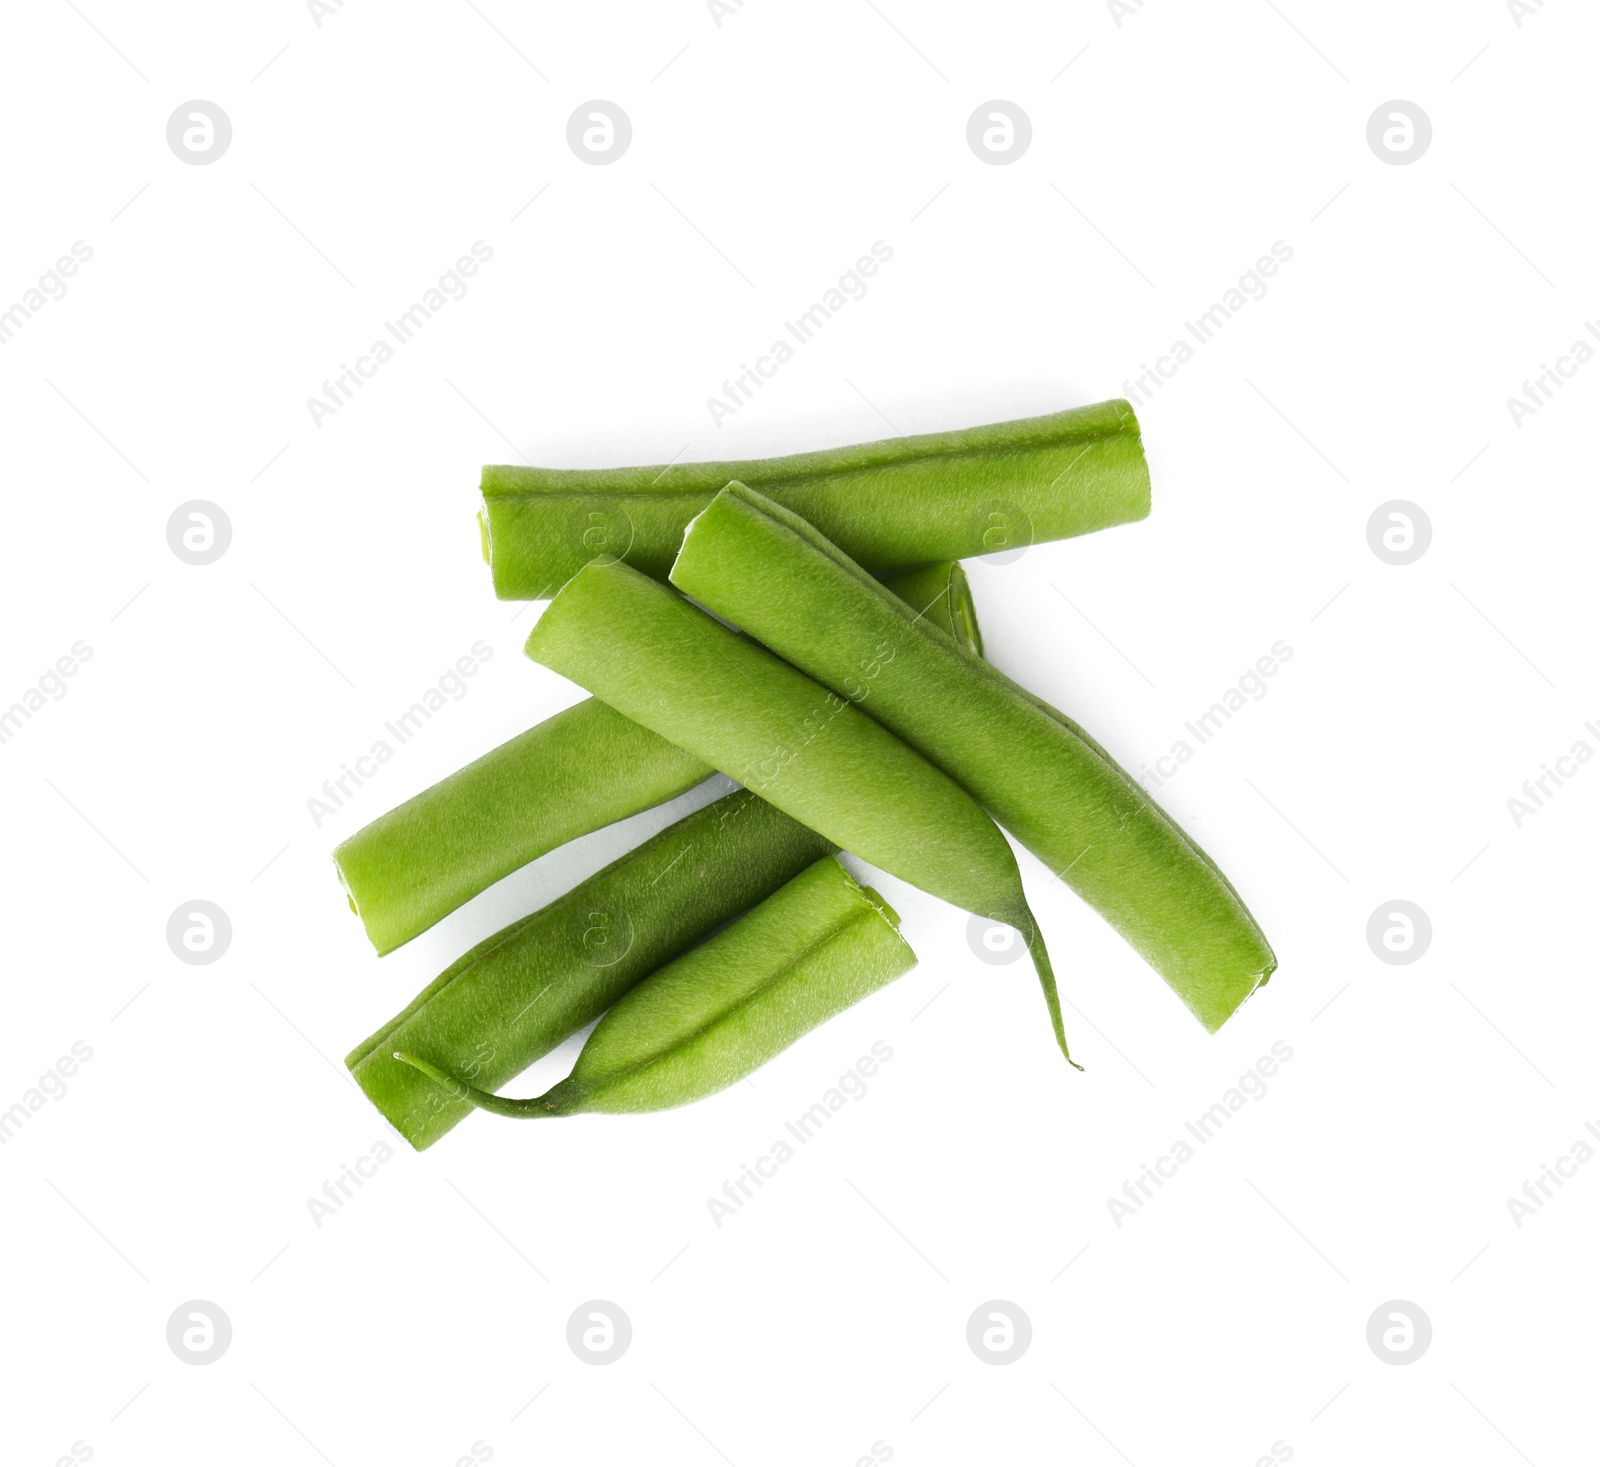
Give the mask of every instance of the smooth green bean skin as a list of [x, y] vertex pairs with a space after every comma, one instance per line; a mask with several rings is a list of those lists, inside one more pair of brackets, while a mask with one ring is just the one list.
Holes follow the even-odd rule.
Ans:
[[593, 1112], [616, 1114], [657, 1111], [682, 1106], [725, 1089], [753, 1072], [820, 1024], [912, 969], [917, 958], [898, 931], [893, 913], [830, 857], [816, 862], [729, 927], [635, 986], [606, 1013], [583, 1047], [570, 1075], [541, 1096], [523, 1100], [495, 1096], [402, 1051], [396, 1058], [413, 1064], [453, 1096], [463, 1095], [483, 1109], [522, 1118]]
[[1149, 513], [1150, 489], [1138, 422], [1128, 401], [1119, 399], [1039, 417], [759, 460], [588, 470], [560, 470], [493, 465], [483, 468], [480, 527], [496, 593], [501, 599], [541, 599], [549, 596], [593, 557], [620, 558], [657, 579], [665, 579], [688, 522], [731, 480], [740, 480], [804, 515], [870, 571], [888, 571], [1078, 535], [1143, 518]]
[[1272, 974], [1277, 962], [1266, 938], [1227, 879], [1133, 779], [1073, 723], [907, 610], [804, 520], [744, 485], [730, 485], [692, 525], [671, 576], [675, 584], [825, 685], [851, 696], [864, 687], [863, 708], [965, 787], [1021, 842], [1108, 920], [1169, 984], [1212, 1033]]
[[346, 1065], [374, 1104], [418, 1151], [430, 1146], [472, 1110], [470, 1101], [444, 1093], [416, 1069], [392, 1058], [398, 1048], [493, 1089], [501, 1086], [609, 1008], [638, 981], [767, 896], [834, 848], [827, 840], [741, 789], [685, 817], [550, 904], [481, 943], [448, 968], [402, 1012], [346, 1056]]
[[[560, 845], [676, 797], [714, 772], [709, 765], [626, 719], [598, 699], [586, 699], [508, 741], [362, 828], [333, 850], [333, 859], [350, 901], [379, 955], [391, 952], [506, 875]], [[981, 653], [981, 639], [970, 592], [959, 564], [928, 566], [885, 582], [890, 590], [912, 602], [915, 610]]]
[[695, 607], [675, 591], [618, 561], [593, 561], [577, 573], [546, 608], [525, 644], [528, 656], [571, 679], [646, 727], [704, 759], [837, 845], [933, 895], [1016, 928], [1028, 943], [1061, 1049], [1066, 1047], [1050, 959], [1025, 898], [1015, 857], [1000, 830], [960, 786], [853, 705], [854, 689], [836, 695]]
[[884, 579], [883, 584], [920, 616], [943, 630], [975, 656], [983, 657], [982, 637], [968, 580], [959, 562], [951, 561], [927, 566]]
[[562, 844], [682, 794], [714, 772], [706, 764], [628, 720], [597, 699], [586, 699], [510, 740], [362, 828], [334, 849], [333, 858], [352, 905], [379, 955], [395, 950], [505, 875]]

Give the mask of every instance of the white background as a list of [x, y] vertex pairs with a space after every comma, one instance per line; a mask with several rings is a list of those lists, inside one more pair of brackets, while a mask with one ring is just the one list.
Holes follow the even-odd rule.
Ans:
[[[899, 1462], [1254, 1463], [1277, 1445], [1304, 1463], [1565, 1462], [1592, 1454], [1600, 1165], [1586, 1166], [1518, 1229], [1505, 1201], [1597, 1124], [1591, 763], [1518, 829], [1505, 802], [1600, 719], [1592, 652], [1594, 364], [1518, 428], [1505, 404], [1596, 312], [1592, 7], [1554, 0], [1519, 26], [1502, 3], [1147, 2], [1119, 26], [1103, 4], [748, 3], [717, 27], [703, 5], [348, 4], [317, 25], [302, 4], [19, 7], [8, 17], [0, 303], [11, 303], [80, 238], [94, 257], [0, 349], [6, 495], [0, 704], [10, 705], [80, 638], [94, 655], [1, 751], [8, 976], [0, 1109], [80, 1040], [94, 1057], [0, 1149], [5, 1262], [4, 1460], [44, 1464], [84, 1447], [104, 1463], [454, 1463], [478, 1442], [501, 1461], [853, 1464], [877, 1442]], [[659, 813], [552, 854], [380, 963], [344, 904], [327, 852], [362, 823], [578, 696], [518, 650], [535, 610], [494, 601], [472, 522], [483, 461], [585, 466], [772, 453], [1020, 416], [1113, 396], [1279, 239], [1294, 258], [1141, 412], [1155, 487], [1149, 521], [971, 570], [990, 656], [1139, 769], [1281, 638], [1293, 659], [1159, 794], [1236, 881], [1278, 949], [1280, 972], [1214, 1040], [1108, 930], [1026, 855], [1023, 874], [1057, 959], [1080, 1076], [1058, 1059], [1028, 965], [987, 968], [967, 954], [964, 916], [885, 879], [922, 966], [728, 1093], [677, 1114], [524, 1127], [477, 1116], [421, 1157], [404, 1148], [320, 1228], [306, 1199], [390, 1133], [342, 1070], [341, 1056], [468, 946], [663, 824]], [[705, 401], [878, 239], [894, 259], [753, 402], [716, 428]], [[862, 1097], [719, 1230], [705, 1203], [878, 1039], [895, 1052]], [[305, 402], [478, 239], [494, 258], [353, 401], [317, 427]], [[495, 655], [451, 705], [320, 829], [305, 803], [481, 637]], [[1268, 1089], [1120, 1229], [1106, 1204], [1277, 1040], [1293, 1049]], [[211, 967], [180, 964], [163, 936], [170, 912], [201, 897], [230, 914], [232, 947]], [[599, 1297], [628, 1313], [634, 1343], [614, 1366], [580, 1363], [564, 1337], [574, 1307]], [[1384, 965], [1366, 945], [1368, 915], [1398, 897], [1430, 914], [1433, 945], [1413, 966]], [[626, 109], [634, 141], [618, 163], [590, 167], [567, 147], [567, 117], [592, 97]], [[1425, 108], [1435, 137], [1420, 162], [1391, 167], [1367, 146], [1367, 118], [1393, 97]], [[234, 540], [216, 564], [188, 566], [167, 548], [167, 516], [197, 497], [224, 507]], [[188, 166], [166, 144], [168, 115], [196, 97], [226, 109], [234, 141], [215, 164]], [[227, 1312], [232, 1348], [203, 1369], [174, 1358], [165, 1321], [191, 1298]], [[1009, 167], [973, 156], [966, 119], [994, 97], [1027, 110], [1033, 145]], [[1368, 549], [1367, 517], [1396, 497], [1425, 508], [1433, 545], [1403, 568]], [[1032, 1348], [1005, 1368], [974, 1357], [966, 1320], [992, 1298], [1026, 1312]], [[1430, 1350], [1404, 1368], [1375, 1358], [1366, 1320], [1396, 1298], [1432, 1319]], [[510, 1088], [530, 1094], [573, 1057], [572, 1044]]]

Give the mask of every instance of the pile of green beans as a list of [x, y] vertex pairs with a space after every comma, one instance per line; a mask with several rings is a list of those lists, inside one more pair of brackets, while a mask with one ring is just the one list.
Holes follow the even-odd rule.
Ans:
[[[653, 1111], [684, 1105], [728, 1088], [831, 1017], [906, 973], [917, 961], [890, 906], [834, 859], [845, 851], [941, 899], [1018, 931], [1029, 949], [1056, 1042], [1070, 1063], [1054, 968], [1002, 825], [1132, 945], [1213, 1033], [1272, 975], [1277, 961], [1261, 929], [1219, 867], [1080, 726], [989, 665], [960, 559], [1125, 523], [1149, 513], [1149, 479], [1133, 409], [1120, 400], [1043, 417], [774, 459], [596, 471], [484, 468], [480, 525], [498, 596], [551, 601], [526, 641], [526, 654], [592, 694], [370, 823], [333, 852], [348, 899], [380, 955], [396, 949], [505, 875], [560, 845], [672, 799], [719, 771], [744, 787], [677, 821], [563, 895], [473, 947], [345, 1059], [362, 1090], [416, 1149], [430, 1147], [476, 1108], [518, 1118]], [[598, 1019], [567, 1077], [530, 1099], [496, 1093], [528, 1066]]]
[[671, 574], [672, 583], [833, 691], [858, 702], [881, 724], [963, 786], [1004, 826], [1123, 935], [1213, 1033], [1272, 972], [1277, 962], [1258, 925], [1220, 870], [1083, 730], [908, 610], [802, 518], [737, 482], [724, 489], [691, 525]]
[[863, 566], [877, 572], [995, 552], [1078, 535], [1145, 518], [1150, 509], [1150, 485], [1137, 418], [1128, 402], [1120, 399], [1038, 417], [761, 460], [587, 470], [489, 466], [482, 471], [481, 538], [497, 595], [503, 599], [544, 599], [594, 557], [620, 558], [657, 579], [665, 579], [688, 523], [728, 482], [739, 479], [801, 514]]
[[1027, 902], [1014, 854], [1001, 832], [964, 789], [855, 705], [869, 693], [874, 670], [865, 670], [842, 695], [829, 690], [699, 609], [676, 591], [617, 561], [591, 560], [549, 604], [527, 640], [527, 655], [578, 683], [636, 721], [694, 753], [842, 848], [935, 896], [1019, 930], [1033, 959], [1059, 1047], [1068, 1054], [1052, 964]]
[[[709, 765], [590, 697], [508, 741], [362, 828], [334, 849], [333, 860], [350, 902], [380, 956], [396, 950], [498, 880], [559, 846], [679, 796], [714, 773]], [[920, 619], [942, 629], [980, 657], [983, 646], [970, 591], [959, 563], [930, 565], [883, 581], [886, 589], [903, 600]]]

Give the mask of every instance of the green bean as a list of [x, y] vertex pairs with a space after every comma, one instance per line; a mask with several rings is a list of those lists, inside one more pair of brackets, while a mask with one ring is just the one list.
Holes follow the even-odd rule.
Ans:
[[620, 562], [595, 560], [578, 572], [551, 602], [527, 640], [528, 655], [584, 686], [630, 718], [704, 759], [838, 845], [939, 898], [1018, 929], [1029, 947], [1062, 1053], [1067, 1048], [1049, 956], [1024, 894], [1016, 860], [1003, 835], [963, 789], [853, 705], [871, 689], [867, 680], [838, 697], [691, 604], [678, 593]]
[[693, 523], [671, 575], [676, 585], [823, 684], [848, 695], [866, 686], [871, 715], [957, 781], [1131, 943], [1213, 1033], [1273, 971], [1277, 960], [1257, 924], [1223, 874], [1104, 750], [1073, 723], [914, 615], [803, 519], [746, 486], [731, 483]]
[[714, 772], [707, 765], [628, 720], [599, 700], [587, 699], [520, 734], [362, 828], [334, 849], [333, 858], [351, 903], [379, 955], [395, 950], [505, 875], [562, 844], [682, 794]]
[[[496, 881], [560, 845], [676, 797], [713, 773], [709, 765], [626, 719], [599, 700], [587, 699], [517, 736], [365, 826], [334, 849], [333, 858], [351, 904], [380, 956], [403, 945]], [[887, 587], [981, 655], [981, 641], [967, 583], [958, 565], [941, 563], [890, 580]]]
[[898, 918], [870, 888], [860, 887], [832, 857], [819, 860], [723, 931], [630, 989], [602, 1018], [582, 1049], [569, 1076], [538, 1097], [513, 1100], [476, 1087], [427, 1060], [399, 1050], [394, 1057], [430, 1077], [449, 1095], [502, 1115], [525, 1118], [596, 1112], [616, 1114], [657, 1111], [692, 1103], [738, 1082], [823, 1022], [912, 969], [917, 958], [897, 930]]
[[415, 1069], [392, 1059], [398, 1047], [493, 1088], [503, 1084], [593, 1020], [644, 977], [765, 897], [834, 848], [826, 840], [746, 791], [736, 791], [679, 821], [550, 904], [479, 944], [443, 972], [408, 1007], [352, 1051], [345, 1062], [369, 1098], [418, 1151], [430, 1146], [472, 1110], [468, 1101], [445, 1095]]
[[621, 558], [655, 578], [664, 580], [687, 524], [730, 479], [744, 481], [805, 516], [870, 571], [886, 571], [1078, 535], [1143, 518], [1149, 513], [1149, 479], [1137, 421], [1129, 403], [1120, 399], [1039, 417], [767, 459], [596, 470], [562, 470], [490, 465], [482, 473], [481, 537], [497, 595], [504, 599], [547, 598], [592, 557]]

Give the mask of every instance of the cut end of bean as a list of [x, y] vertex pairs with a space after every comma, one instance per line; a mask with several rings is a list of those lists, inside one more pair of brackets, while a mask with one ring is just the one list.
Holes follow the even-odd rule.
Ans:
[[901, 918], [897, 911], [888, 903], [876, 889], [870, 886], [862, 885], [860, 889], [862, 893], [868, 900], [885, 918], [897, 930], [901, 924]]
[[883, 578], [883, 585], [916, 611], [918, 615], [950, 634], [958, 644], [979, 658], [983, 657], [983, 645], [969, 581], [958, 561], [945, 561], [921, 567]]
[[490, 549], [490, 537], [488, 517], [485, 509], [480, 507], [476, 516], [480, 537], [480, 546], [482, 558], [486, 565], [492, 565]]
[[360, 911], [351, 887], [339, 858], [339, 849], [336, 847], [333, 857], [336, 873], [341, 886], [345, 892], [347, 901], [351, 911], [359, 917]]

